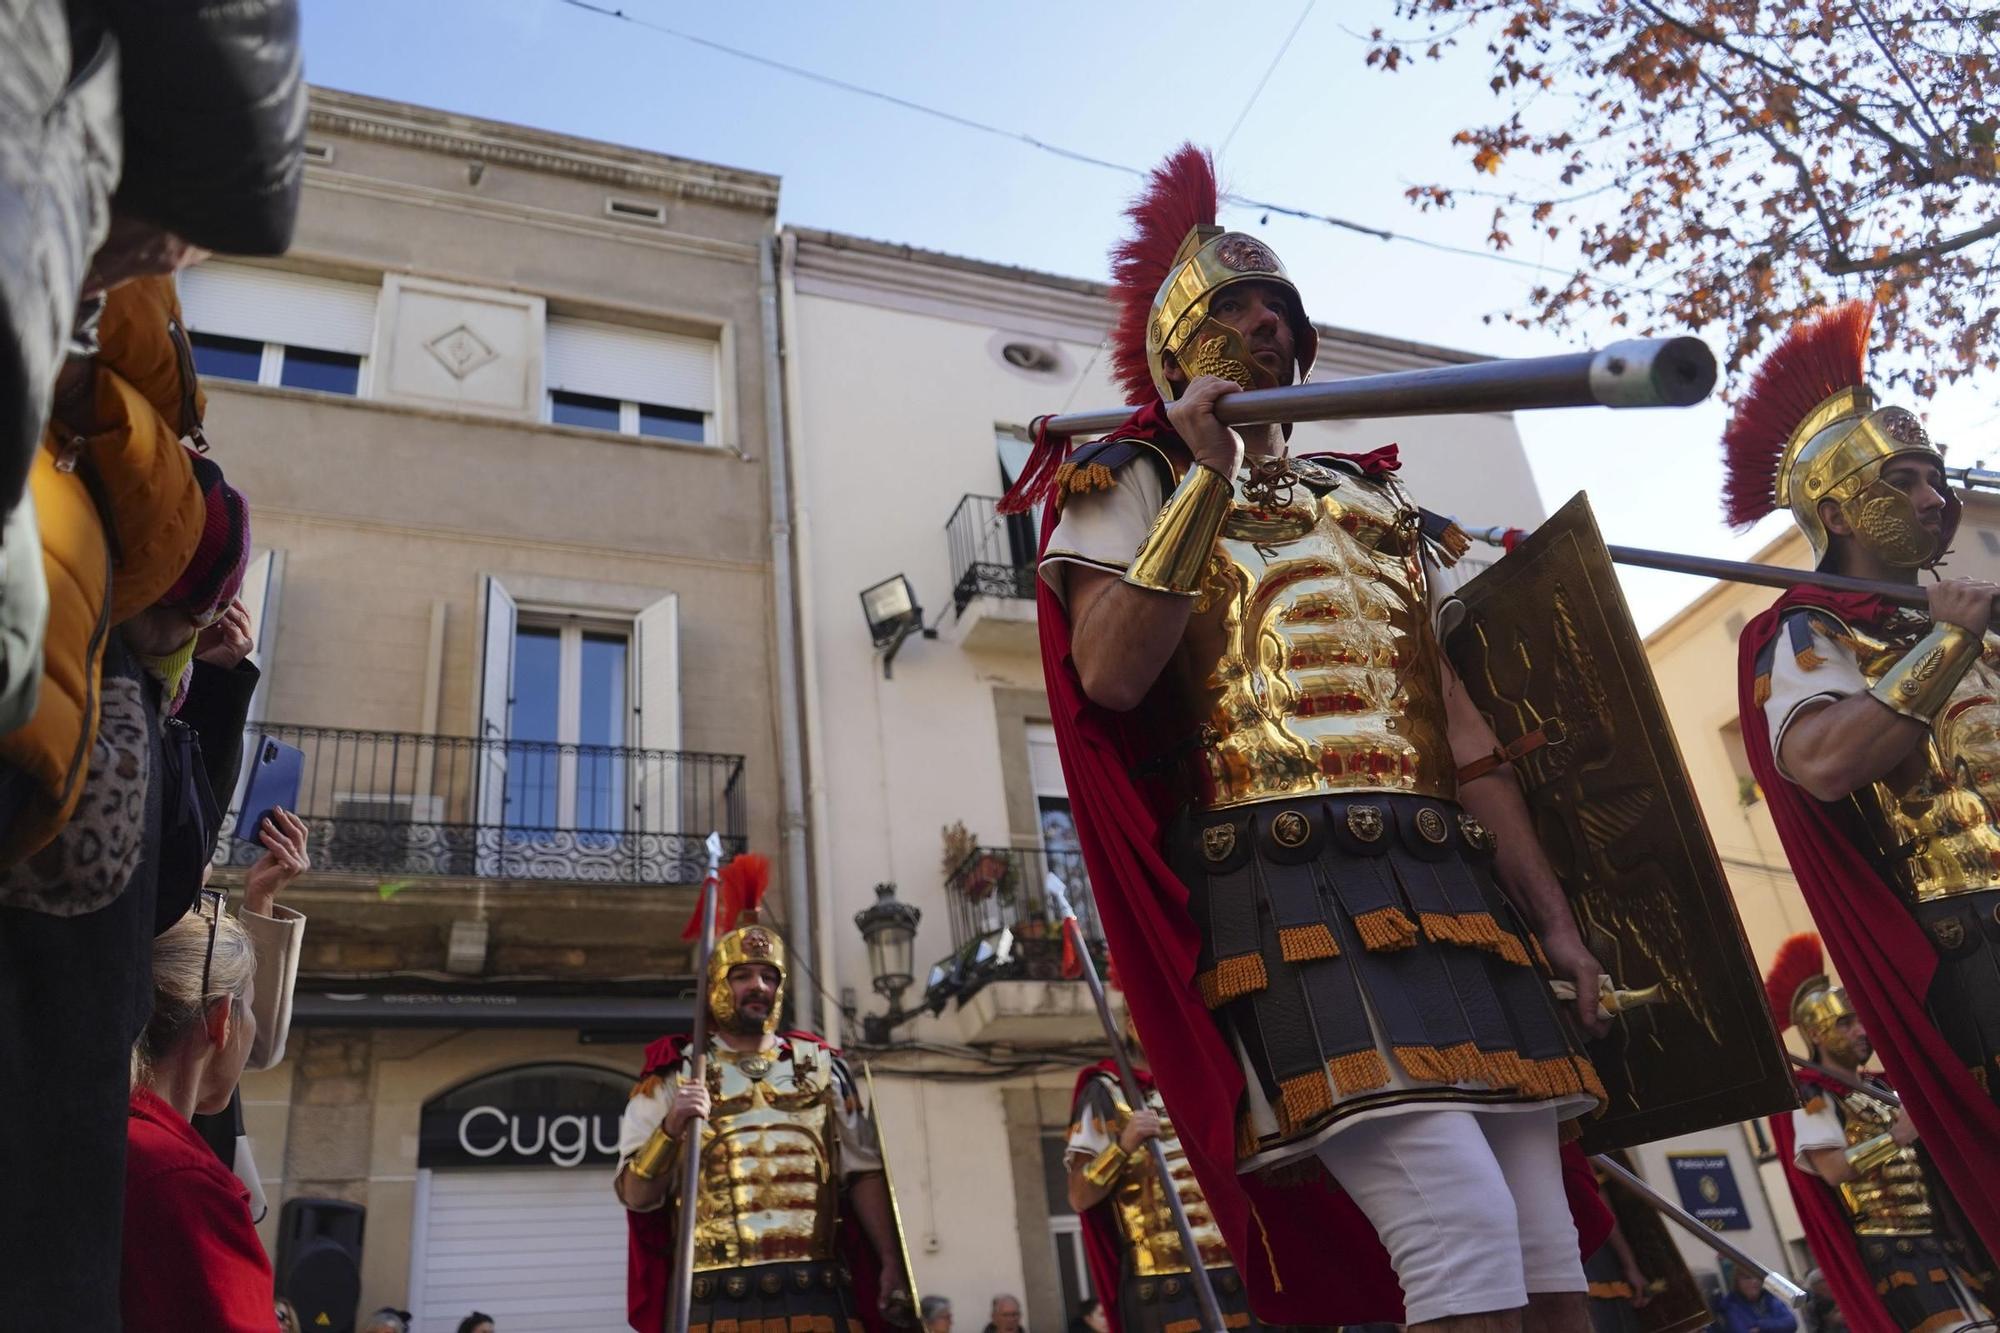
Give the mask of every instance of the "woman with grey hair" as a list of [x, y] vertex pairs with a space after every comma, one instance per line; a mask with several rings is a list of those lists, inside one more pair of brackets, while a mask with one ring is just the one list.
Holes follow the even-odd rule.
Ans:
[[925, 1333], [951, 1333], [952, 1321], [952, 1305], [947, 1298], [935, 1295], [922, 1298], [920, 1309], [921, 1321]]
[[204, 890], [190, 912], [154, 939], [152, 1015], [134, 1050], [134, 1082], [129, 1106], [121, 1299], [126, 1327], [158, 1333], [267, 1333], [274, 1327], [272, 1268], [252, 1223], [247, 1191], [199, 1137], [189, 1120], [227, 1106], [249, 1055], [257, 1025], [252, 1009], [256, 968], [255, 950], [243, 926], [225, 911], [223, 893]]

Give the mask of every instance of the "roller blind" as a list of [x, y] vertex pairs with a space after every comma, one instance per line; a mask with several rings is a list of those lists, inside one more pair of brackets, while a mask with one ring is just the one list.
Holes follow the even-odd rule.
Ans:
[[184, 271], [178, 279], [183, 310], [189, 328], [196, 332], [365, 356], [371, 351], [378, 294], [378, 287], [222, 262], [210, 262]]
[[715, 411], [718, 347], [716, 341], [587, 321], [552, 318], [547, 322], [545, 376], [547, 389], [706, 413]]

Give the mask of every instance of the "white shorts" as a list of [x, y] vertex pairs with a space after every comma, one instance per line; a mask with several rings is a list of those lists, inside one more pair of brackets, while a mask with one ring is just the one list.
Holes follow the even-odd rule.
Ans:
[[1388, 1252], [1405, 1297], [1407, 1323], [1521, 1308], [1530, 1294], [1587, 1291], [1577, 1233], [1564, 1186], [1555, 1109], [1417, 1110], [1352, 1124], [1319, 1148], [1320, 1159], [1373, 1225]]

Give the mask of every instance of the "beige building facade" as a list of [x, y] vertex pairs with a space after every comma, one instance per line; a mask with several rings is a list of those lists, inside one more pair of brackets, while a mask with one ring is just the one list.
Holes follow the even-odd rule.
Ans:
[[[779, 183], [764, 176], [344, 94], [313, 93], [304, 203], [294, 250], [278, 264], [208, 263], [182, 275], [183, 306], [209, 396], [213, 455], [250, 499], [256, 556], [246, 597], [258, 622], [262, 673], [252, 730], [304, 751], [300, 810], [313, 829], [314, 870], [284, 898], [308, 917], [294, 1026], [284, 1062], [243, 1082], [246, 1120], [272, 1207], [261, 1228], [284, 1287], [312, 1245], [339, 1244], [365, 1207], [358, 1305], [410, 1308], [422, 1333], [451, 1329], [476, 1306], [513, 1328], [623, 1328], [625, 1219], [608, 1186], [617, 1117], [648, 1040], [687, 1021], [689, 950], [679, 937], [704, 869], [703, 836], [772, 853], [784, 899], [780, 682], [772, 548], [766, 256]], [[218, 879], [232, 883], [256, 850], [238, 843]]]

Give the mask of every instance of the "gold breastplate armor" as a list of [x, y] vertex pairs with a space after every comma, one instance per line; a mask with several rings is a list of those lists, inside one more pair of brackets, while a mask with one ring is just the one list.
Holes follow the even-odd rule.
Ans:
[[1447, 738], [1438, 649], [1431, 627], [1418, 512], [1398, 491], [1310, 461], [1294, 461], [1291, 469], [1301, 483], [1249, 500], [1240, 473], [1216, 553], [1203, 576], [1187, 631], [1168, 674], [1201, 737], [1196, 800], [1211, 809], [1324, 792], [1385, 791], [1453, 798], [1455, 768]]
[[[1853, 797], [1875, 837], [1877, 848], [1905, 891], [1916, 901], [1923, 902], [2000, 886], [2000, 825], [1996, 825], [1996, 807], [2000, 807], [2000, 647], [2000, 639], [1988, 635], [1981, 659], [1966, 672], [1923, 747], [1924, 772], [1901, 793], [1880, 781]], [[1912, 619], [1906, 630], [1894, 626], [1883, 639], [1856, 632], [1852, 640], [1861, 672], [1872, 685], [1923, 635], [1928, 623]]]
[[[1189, 1266], [1159, 1177], [1149, 1161], [1124, 1173], [1111, 1200], [1121, 1235], [1133, 1257], [1134, 1270], [1140, 1277], [1188, 1272]], [[1206, 1267], [1227, 1266], [1232, 1261], [1157, 1091], [1147, 1094], [1148, 1107], [1161, 1115], [1161, 1144], [1178, 1195]], [[1114, 1137], [1130, 1114], [1121, 1098], [1118, 1103], [1119, 1118]]]
[[[1936, 1228], [1926, 1178], [1915, 1146], [1904, 1146], [1882, 1165], [1838, 1188], [1858, 1235], [1927, 1235]], [[1884, 1101], [1855, 1091], [1839, 1095], [1845, 1136], [1850, 1147], [1886, 1133], [1898, 1115], [1895, 1107]]]
[[833, 1122], [836, 1093], [827, 1055], [811, 1045], [791, 1043], [788, 1058], [777, 1050], [743, 1054], [718, 1047], [711, 1050], [707, 1076], [714, 1111], [703, 1137], [700, 1190], [695, 1209], [695, 1269], [708, 1270], [832, 1258], [837, 1213], [838, 1151]]

